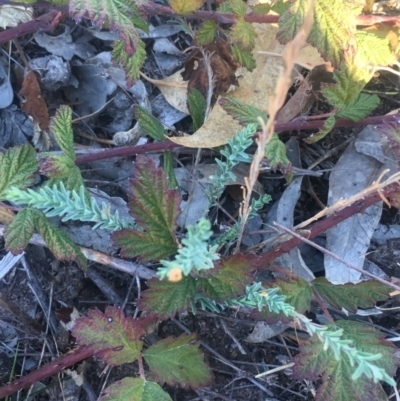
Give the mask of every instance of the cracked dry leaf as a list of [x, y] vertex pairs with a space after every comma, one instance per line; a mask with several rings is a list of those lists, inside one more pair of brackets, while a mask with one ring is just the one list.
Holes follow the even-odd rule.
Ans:
[[[279, 44], [276, 39], [277, 27], [271, 24], [253, 24], [257, 35], [253, 53], [256, 61], [256, 68], [251, 72], [245, 71], [242, 77], [239, 78], [239, 87], [225, 96], [229, 98], [232, 97], [237, 99], [244, 103], [254, 106], [262, 110], [268, 110], [269, 102], [270, 97], [274, 95], [277, 81], [283, 68], [283, 60], [279, 55], [284, 51], [284, 46]], [[242, 129], [241, 125], [224, 111], [217, 101], [208, 118], [204, 125], [191, 136], [177, 137], [170, 137], [170, 140], [183, 146], [198, 148], [216, 147], [226, 144], [228, 139], [232, 138], [236, 132]], [[300, 51], [301, 56], [305, 52], [308, 54], [307, 63], [303, 60], [300, 64], [306, 64], [310, 66], [321, 64], [321, 59], [316, 50], [310, 51], [308, 45]]]

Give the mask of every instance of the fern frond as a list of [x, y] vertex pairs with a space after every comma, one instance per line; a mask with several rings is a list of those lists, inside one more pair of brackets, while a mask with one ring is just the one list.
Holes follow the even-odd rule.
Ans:
[[113, 215], [110, 210], [110, 206], [102, 203], [101, 209], [94, 198], [90, 198], [90, 205], [86, 200], [84, 187], [81, 186], [79, 192], [66, 190], [64, 185], [61, 181], [59, 189], [55, 184], [52, 188], [47, 186], [40, 188], [37, 192], [30, 189], [23, 191], [15, 187], [7, 191], [6, 196], [7, 200], [12, 201], [21, 205], [25, 204], [38, 209], [42, 209], [47, 217], [51, 217], [58, 216], [62, 217], [62, 221], [77, 220], [88, 222], [95, 222], [93, 229], [100, 228], [115, 231], [124, 228], [133, 228], [135, 223], [120, 219], [118, 212], [117, 210]]

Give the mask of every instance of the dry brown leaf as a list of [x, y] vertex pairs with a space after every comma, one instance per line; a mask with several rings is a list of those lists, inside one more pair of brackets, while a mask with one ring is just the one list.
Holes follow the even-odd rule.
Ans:
[[158, 80], [152, 79], [148, 77], [143, 74], [140, 75], [159, 88], [161, 92], [168, 103], [173, 107], [182, 112], [186, 114], [190, 114], [187, 107], [187, 91], [188, 83], [183, 80], [182, 76], [183, 68], [172, 75], [162, 80]]
[[5, 225], [9, 225], [14, 219], [15, 218], [15, 214], [9, 209], [1, 205], [0, 206], [0, 223]]

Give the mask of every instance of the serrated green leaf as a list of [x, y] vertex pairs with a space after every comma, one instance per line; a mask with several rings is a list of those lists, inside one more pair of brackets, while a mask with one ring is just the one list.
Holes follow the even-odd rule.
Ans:
[[140, 378], [127, 377], [114, 383], [105, 389], [105, 395], [100, 398], [99, 401], [172, 401], [171, 397], [156, 383]]
[[193, 120], [193, 128], [195, 132], [203, 125], [204, 121], [207, 104], [205, 99], [199, 90], [192, 88], [188, 96], [188, 105], [191, 116]]
[[349, 103], [344, 107], [337, 111], [336, 115], [340, 118], [344, 118], [349, 119], [355, 122], [360, 121], [370, 114], [379, 104], [380, 100], [378, 96], [360, 93], [359, 96]]
[[133, 56], [130, 56], [125, 49], [124, 42], [115, 40], [112, 53], [112, 60], [118, 64], [120, 64], [124, 70], [127, 76], [127, 80], [128, 84], [133, 84], [139, 79], [140, 75], [140, 70], [144, 63], [146, 56], [145, 45], [143, 41], [139, 40], [137, 44], [136, 51]]
[[232, 48], [232, 55], [235, 60], [242, 66], [246, 68], [250, 71], [253, 71], [256, 66], [256, 64], [255, 60], [251, 51], [246, 50], [240, 45], [233, 45]]
[[268, 117], [266, 113], [259, 109], [255, 107], [241, 102], [241, 101], [234, 98], [222, 98], [219, 102], [222, 108], [230, 115], [237, 120], [244, 126], [251, 124], [256, 124], [258, 129], [260, 128], [260, 124], [258, 120], [259, 116], [263, 119], [265, 123], [268, 121]]
[[253, 49], [255, 45], [255, 35], [256, 37], [254, 26], [250, 23], [245, 21], [243, 17], [237, 19], [236, 23], [232, 29], [230, 35], [230, 39], [233, 44], [241, 44], [244, 49], [249, 51]]
[[395, 54], [391, 51], [390, 44], [388, 39], [379, 37], [372, 32], [358, 31], [356, 33], [357, 49], [355, 59], [355, 64], [361, 68], [367, 68], [373, 66], [384, 66], [391, 65], [397, 62]]
[[[324, 344], [317, 338], [313, 337], [308, 341], [300, 344], [300, 354], [295, 357], [294, 378], [300, 380], [318, 380], [322, 374], [322, 384], [319, 388], [316, 395], [316, 401], [372, 401], [381, 400], [382, 390], [381, 385], [370, 380], [363, 375], [356, 380], [351, 379], [355, 369], [351, 364], [346, 354], [341, 354], [339, 360], [336, 360], [331, 349], [324, 350]], [[335, 329], [343, 329], [343, 339], [353, 341], [352, 346], [363, 352], [373, 352], [383, 356], [373, 363], [386, 371], [392, 377], [397, 369], [398, 360], [395, 355], [396, 348], [389, 342], [384, 339], [384, 335], [374, 328], [358, 322], [341, 320], [336, 322]]]
[[306, 143], [311, 144], [316, 142], [322, 139], [328, 134], [329, 134], [335, 125], [336, 121], [336, 119], [335, 115], [330, 115], [326, 121], [325, 119], [324, 125], [320, 130], [318, 133], [313, 134], [304, 140]]
[[26, 144], [21, 146], [12, 148], [8, 150], [4, 153], [0, 153], [0, 164], [1, 168], [0, 179], [0, 200], [5, 199], [4, 196], [8, 189], [15, 187], [22, 189], [26, 188], [34, 184], [34, 175], [38, 170], [39, 166], [36, 157], [36, 152], [31, 145]]
[[220, 12], [225, 12], [229, 13], [233, 11], [232, 10], [228, 2], [223, 2], [219, 5], [218, 10]]
[[167, 182], [164, 172], [161, 168], [157, 168], [154, 161], [144, 156], [138, 156], [135, 163], [135, 179], [131, 180], [132, 198], [129, 205], [132, 216], [134, 216], [138, 225], [142, 227], [144, 231], [126, 229], [113, 233], [113, 240], [117, 246], [122, 248], [121, 252], [128, 257], [134, 257], [138, 256], [143, 260], [157, 260], [168, 257], [176, 252], [177, 248], [177, 241], [175, 235], [177, 217], [179, 213], [180, 197], [179, 192], [175, 189], [168, 189]]
[[149, 288], [143, 292], [143, 297], [139, 300], [138, 305], [140, 309], [152, 314], [158, 314], [162, 318], [166, 318], [174, 316], [177, 312], [182, 311], [187, 309], [190, 301], [197, 291], [198, 287], [196, 280], [193, 277], [189, 276], [187, 277], [183, 277], [179, 282], [161, 281], [157, 279], [153, 279], [147, 282]]
[[[345, 51], [349, 48], [352, 43], [356, 29], [356, 16], [361, 12], [362, 4], [357, 4], [340, 0], [316, 0], [313, 12], [313, 22], [308, 42], [317, 48], [321, 54], [326, 60], [331, 61], [334, 66], [338, 66], [343, 60]], [[277, 38], [282, 44], [286, 44], [293, 39], [303, 25], [305, 16], [312, 4], [311, 0], [296, 0], [290, 9], [280, 17]]]
[[211, 382], [211, 375], [210, 370], [204, 362], [202, 354], [198, 347], [198, 343], [193, 343], [196, 338], [196, 333], [188, 335], [184, 334], [177, 338], [169, 337], [158, 342], [147, 349], [144, 353], [144, 357], [152, 372], [157, 377], [157, 381], [161, 383], [166, 383], [170, 385], [178, 385], [184, 388], [198, 388], [206, 385]]
[[100, 310], [88, 310], [88, 317], [82, 317], [78, 318], [72, 330], [72, 334], [76, 339], [79, 345], [84, 345], [88, 347], [109, 364], [114, 365], [119, 365], [135, 361], [142, 350], [143, 342], [141, 339], [146, 333], [146, 328], [149, 324], [149, 320], [143, 319], [135, 320], [131, 317], [125, 317], [122, 309], [112, 306], [108, 306], [103, 314]]
[[179, 184], [176, 178], [176, 177], [174, 169], [174, 153], [170, 151], [164, 151], [163, 158], [163, 166], [164, 170], [167, 180], [168, 184], [168, 188], [171, 189], [179, 188]]
[[246, 4], [241, 0], [229, 0], [229, 4], [231, 9], [233, 13], [239, 16], [244, 17], [246, 13]]
[[171, 8], [178, 14], [184, 15], [189, 14], [195, 11], [200, 8], [203, 4], [205, 0], [171, 0], [170, 3]]
[[118, 30], [121, 38], [124, 42], [125, 51], [131, 56], [135, 53], [139, 40], [139, 36], [134, 26], [132, 18], [138, 11], [135, 0], [108, 0], [99, 2], [95, 0], [69, 0], [69, 15], [79, 21], [82, 17], [89, 17], [94, 24], [101, 28], [105, 25], [111, 30]]
[[154, 139], [161, 142], [165, 140], [165, 134], [166, 132], [162, 124], [151, 114], [144, 108], [139, 105], [135, 105], [135, 116], [142, 130], [148, 135]]
[[34, 217], [35, 228], [43, 238], [50, 250], [58, 260], [65, 261], [76, 261], [82, 268], [86, 269], [87, 265], [87, 261], [81, 250], [62, 230], [50, 223], [50, 222], [42, 212], [35, 210], [35, 219]]
[[196, 33], [195, 38], [195, 42], [200, 45], [205, 45], [211, 43], [214, 39], [216, 35], [217, 31], [217, 26], [216, 22], [212, 21], [204, 21], [202, 25], [198, 31]]
[[5, 248], [10, 251], [14, 254], [19, 254], [25, 249], [29, 242], [34, 232], [34, 223], [35, 211], [31, 209], [27, 208], [19, 212], [14, 219], [8, 226], [4, 235], [5, 241]]
[[74, 143], [72, 127], [72, 109], [68, 106], [62, 105], [57, 111], [51, 122], [51, 129], [59, 146], [64, 153], [66, 157], [73, 161], [75, 160], [76, 154], [74, 148]]
[[376, 302], [385, 300], [390, 296], [391, 288], [377, 281], [367, 281], [355, 284], [349, 283], [341, 285], [335, 285], [331, 283], [324, 277], [321, 277], [313, 280], [313, 286], [318, 293], [329, 303], [334, 307], [340, 310], [342, 307], [353, 313], [356, 313], [358, 308], [370, 308], [376, 305]]
[[279, 287], [282, 294], [286, 296], [285, 302], [289, 303], [291, 305], [295, 308], [297, 312], [301, 314], [310, 309], [310, 303], [313, 298], [313, 296], [310, 284], [305, 280], [301, 278], [290, 278], [286, 279], [278, 279], [273, 283], [263, 283], [264, 287], [268, 288], [268, 287], [272, 288]]
[[251, 256], [247, 255], [236, 254], [223, 260], [221, 264], [218, 268], [214, 268], [210, 277], [206, 278], [199, 278], [199, 285], [206, 296], [212, 300], [219, 301], [223, 301], [229, 298], [236, 298], [239, 296], [244, 294], [245, 289], [245, 285], [253, 281], [250, 275], [251, 267]]
[[264, 15], [269, 13], [271, 10], [271, 5], [267, 3], [260, 3], [262, 4], [257, 4], [253, 6], [250, 6], [254, 14], [260, 15]]
[[285, 144], [280, 140], [278, 134], [274, 133], [270, 141], [266, 145], [264, 151], [265, 156], [269, 164], [273, 171], [279, 170], [285, 173], [291, 170], [291, 162], [287, 157]]
[[77, 168], [74, 161], [76, 159], [72, 159], [67, 156], [63, 155], [52, 155], [44, 158], [40, 161], [40, 169], [43, 174], [49, 177], [54, 178], [60, 179], [60, 180], [68, 178], [70, 174], [73, 169]]

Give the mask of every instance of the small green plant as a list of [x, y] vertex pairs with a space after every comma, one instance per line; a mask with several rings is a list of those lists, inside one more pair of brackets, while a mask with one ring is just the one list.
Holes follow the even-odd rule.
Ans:
[[[85, 269], [86, 260], [79, 248], [46, 218], [58, 214], [64, 221], [72, 219], [94, 223], [93, 227], [113, 230], [112, 239], [125, 257], [158, 263], [158, 279], [151, 279], [137, 304], [146, 316], [135, 320], [116, 308], [109, 307], [103, 312], [90, 310], [87, 317], [79, 319], [73, 331], [78, 343], [90, 348], [109, 365], [139, 362], [140, 378], [124, 378], [107, 388], [101, 400], [131, 399], [140, 400], [172, 400], [161, 387], [164, 383], [197, 389], [211, 382], [210, 370], [204, 362], [193, 335], [164, 339], [146, 349], [142, 338], [159, 319], [167, 319], [182, 311], [204, 309], [218, 312], [225, 308], [245, 308], [256, 318], [270, 320], [273, 313], [283, 319], [292, 319], [311, 337], [300, 345], [300, 354], [295, 357], [295, 378], [315, 380], [322, 376], [323, 380], [316, 397], [317, 401], [379, 399], [382, 390], [380, 380], [394, 386], [393, 376], [398, 365], [394, 346], [372, 327], [354, 321], [337, 321], [324, 326], [317, 325], [304, 316], [313, 300], [323, 298], [334, 307], [344, 307], [350, 311], [371, 307], [389, 297], [389, 287], [377, 282], [360, 283], [356, 285], [336, 286], [321, 278], [309, 282], [299, 279], [276, 279], [274, 283], [253, 282], [253, 274], [260, 266], [257, 256], [238, 253], [225, 258], [218, 254], [219, 247], [236, 240], [242, 223], [240, 219], [223, 235], [214, 239], [210, 222], [205, 217], [183, 234], [178, 231], [177, 221], [181, 199], [172, 167], [173, 154], [164, 152], [164, 171], [144, 156], [138, 156], [135, 163], [135, 178], [131, 180], [130, 220], [121, 219], [117, 213], [112, 214], [106, 205], [99, 206], [86, 189], [79, 169], [75, 164], [71, 108], [62, 106], [52, 121], [51, 130], [65, 155], [44, 157], [39, 166], [34, 149], [28, 145], [11, 149], [0, 155], [0, 201], [12, 202], [22, 207], [5, 233], [6, 248], [14, 253], [23, 252], [35, 230], [41, 234], [57, 259], [77, 262]], [[360, 29], [361, 5], [339, 0], [316, 0], [308, 39], [335, 68], [335, 84], [323, 84], [322, 93], [331, 106], [331, 111], [321, 130], [307, 140], [312, 143], [330, 133], [338, 117], [359, 122], [378, 105], [379, 98], [361, 92], [379, 66], [392, 65], [398, 60], [387, 39]], [[89, 0], [61, 0], [52, 3], [69, 5], [70, 15], [76, 19], [89, 18], [94, 25], [119, 31], [120, 37], [113, 45], [112, 59], [123, 67], [131, 84], [137, 80], [146, 56], [145, 43], [141, 40], [137, 29], [148, 31], [147, 17], [153, 15], [194, 16], [206, 0], [171, 0], [168, 6], [145, 0], [108, 0], [100, 2]], [[221, 1], [218, 10], [201, 15], [205, 20], [193, 37], [196, 45], [212, 44], [222, 32], [226, 38], [226, 49], [237, 64], [251, 71], [256, 67], [252, 52], [257, 36], [251, 21], [261, 21], [271, 10], [279, 14], [278, 39], [283, 45], [294, 39], [303, 26], [310, 2], [302, 0], [253, 5], [251, 14], [243, 0]], [[259, 119], [268, 120], [266, 113], [233, 98], [219, 101], [224, 109], [245, 127], [232, 137], [217, 160], [221, 172], [212, 177], [212, 184], [206, 196], [213, 207], [233, 174], [232, 169], [239, 162], [251, 162], [252, 158], [246, 151], [253, 142], [252, 137], [260, 126]], [[275, 133], [263, 150], [271, 168], [281, 170], [290, 181], [291, 167], [283, 143]], [[143, 108], [136, 106], [135, 115], [142, 129], [156, 141], [165, 141], [166, 132], [162, 124]], [[196, 88], [192, 88], [188, 100], [195, 131], [203, 124], [208, 104]], [[266, 195], [251, 203], [250, 219], [271, 199]], [[32, 189], [39, 168], [50, 179], [40, 188]], [[147, 380], [143, 367], [143, 358], [148, 365], [153, 381]]]

